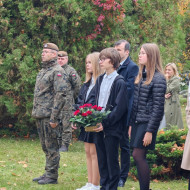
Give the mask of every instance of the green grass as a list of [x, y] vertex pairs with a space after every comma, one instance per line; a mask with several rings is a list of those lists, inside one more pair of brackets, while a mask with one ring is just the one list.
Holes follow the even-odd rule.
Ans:
[[[79, 142], [75, 142], [69, 147], [69, 152], [65, 153], [61, 153], [61, 157], [60, 164], [58, 185], [39, 185], [31, 180], [34, 178], [42, 175], [44, 171], [45, 161], [45, 157], [40, 145], [40, 143], [38, 139], [33, 140], [31, 139], [5, 138], [0, 138], [0, 190], [55, 190], [74, 190], [84, 185], [87, 181], [87, 176], [86, 161], [83, 143]], [[150, 187], [154, 190], [184, 190], [188, 188], [187, 180], [174, 180], [170, 181], [151, 181], [151, 185]], [[134, 181], [129, 177], [124, 188], [119, 188], [119, 190], [139, 190], [139, 183]], [[185, 119], [185, 111], [186, 103], [185, 99], [180, 98], [181, 102], [182, 113], [184, 125], [185, 129], [187, 126]]]
[[[69, 152], [61, 153], [58, 185], [39, 185], [31, 180], [34, 178], [42, 175], [44, 171], [45, 159], [44, 154], [41, 149], [40, 143], [38, 139], [34, 140], [30, 139], [2, 138], [0, 140], [0, 189], [4, 187], [7, 190], [31, 190], [42, 190], [73, 190], [82, 186], [87, 182], [87, 176], [85, 155], [83, 143], [79, 142], [73, 143], [70, 147]], [[175, 180], [171, 181], [164, 182], [160, 181], [156, 182], [151, 181], [151, 188], [154, 190], [183, 190], [187, 189], [187, 180]], [[138, 190], [140, 185], [136, 182], [129, 178], [124, 188], [118, 188], [124, 190]]]

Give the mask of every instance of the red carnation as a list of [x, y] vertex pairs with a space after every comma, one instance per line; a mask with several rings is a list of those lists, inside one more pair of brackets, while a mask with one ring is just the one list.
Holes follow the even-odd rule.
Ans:
[[85, 113], [80, 114], [84, 117], [85, 117], [89, 114]]
[[92, 109], [97, 109], [97, 107], [99, 106], [96, 105], [92, 106]]
[[86, 111], [87, 115], [91, 115], [92, 113], [92, 111], [87, 111], [87, 113]]
[[99, 111], [103, 110], [102, 109], [102, 107], [98, 106], [97, 109]]
[[83, 109], [85, 107], [83, 106], [79, 106], [79, 109]]
[[76, 110], [73, 114], [74, 116], [78, 115], [79, 112], [80, 114], [80, 110]]
[[93, 105], [91, 104], [84, 104], [83, 107], [91, 107]]

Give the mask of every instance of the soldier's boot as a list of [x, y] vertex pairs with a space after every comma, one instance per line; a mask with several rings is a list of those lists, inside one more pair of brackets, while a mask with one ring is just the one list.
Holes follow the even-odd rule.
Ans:
[[36, 182], [37, 182], [45, 178], [46, 175], [44, 173], [42, 176], [34, 178], [33, 181]]
[[69, 145], [67, 144], [65, 144], [61, 146], [59, 150], [59, 152], [68, 152], [68, 149]]
[[54, 179], [46, 177], [38, 181], [38, 184], [44, 185], [47, 184], [57, 184], [57, 182], [58, 184], [57, 179]]

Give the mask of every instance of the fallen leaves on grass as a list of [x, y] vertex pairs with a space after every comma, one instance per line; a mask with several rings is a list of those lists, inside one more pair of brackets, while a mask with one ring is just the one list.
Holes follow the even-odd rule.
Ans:
[[26, 162], [24, 161], [18, 161], [19, 164], [26, 164]]
[[26, 168], [29, 166], [26, 164], [24, 164], [23, 167]]
[[160, 182], [156, 179], [152, 180], [157, 183]]
[[22, 164], [23, 164], [23, 167], [26, 168], [28, 167], [27, 163], [24, 161], [20, 161], [17, 163]]

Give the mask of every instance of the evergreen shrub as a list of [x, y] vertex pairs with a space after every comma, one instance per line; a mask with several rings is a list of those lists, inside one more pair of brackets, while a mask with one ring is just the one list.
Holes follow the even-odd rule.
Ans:
[[[46, 0], [21, 0], [1, 0], [0, 5], [0, 75], [1, 79], [0, 88], [0, 131], [6, 129], [11, 125], [17, 135], [24, 135], [36, 133], [35, 120], [31, 118], [31, 114], [34, 88], [36, 76], [41, 67], [41, 52], [43, 43], [49, 42], [56, 43], [60, 49], [68, 52], [69, 56], [69, 62], [77, 71], [84, 82], [85, 58], [89, 53], [96, 51], [100, 51], [104, 48], [113, 46], [114, 42], [123, 38], [127, 40], [131, 43], [131, 56], [133, 60], [137, 62], [137, 58], [138, 50], [141, 44], [147, 42], [154, 42], [159, 45], [164, 63], [171, 62], [179, 62], [185, 49], [185, 45], [186, 34], [189, 30], [187, 26], [188, 20], [182, 19], [188, 17], [179, 14], [178, 0], [125, 0], [63, 0], [58, 0], [54, 1]], [[186, 22], [184, 29], [182, 28]]]
[[[187, 130], [180, 130], [174, 127], [170, 130], [165, 131], [161, 129], [158, 133], [157, 137], [155, 150], [152, 151], [152, 150], [148, 152], [147, 157], [148, 162], [151, 172], [151, 178], [154, 179], [168, 180], [169, 179], [179, 179], [183, 176], [183, 172], [181, 169], [181, 163], [184, 147], [184, 145], [187, 133]], [[135, 180], [137, 177], [137, 173], [136, 166], [134, 162], [133, 158], [131, 158], [131, 163], [130, 176], [132, 176]]]

